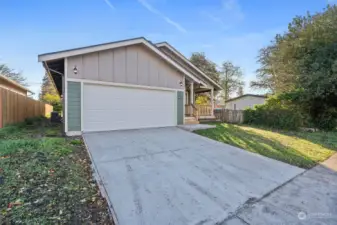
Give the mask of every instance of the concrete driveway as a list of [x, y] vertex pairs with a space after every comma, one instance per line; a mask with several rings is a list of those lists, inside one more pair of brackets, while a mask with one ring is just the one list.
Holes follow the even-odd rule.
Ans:
[[[226, 221], [246, 204], [254, 202], [295, 176], [303, 172], [302, 169], [277, 161], [254, 154], [245, 151], [177, 128], [166, 128], [146, 129], [92, 133], [87, 133], [83, 135], [102, 184], [107, 196], [117, 224], [122, 225], [209, 225], [215, 225]], [[235, 224], [235, 220], [230, 223]]]

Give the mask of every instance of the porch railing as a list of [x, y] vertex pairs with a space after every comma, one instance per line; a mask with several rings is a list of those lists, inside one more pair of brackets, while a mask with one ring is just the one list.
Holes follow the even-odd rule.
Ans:
[[190, 116], [194, 115], [193, 114], [193, 109], [192, 105], [185, 105], [185, 115]]
[[213, 115], [212, 110], [212, 105], [196, 105], [197, 109], [199, 113], [199, 116], [211, 116]]
[[213, 115], [212, 110], [212, 105], [201, 105], [187, 104], [189, 105], [185, 105], [185, 115], [192, 116], [196, 117], [197, 118], [204, 116], [211, 116]]

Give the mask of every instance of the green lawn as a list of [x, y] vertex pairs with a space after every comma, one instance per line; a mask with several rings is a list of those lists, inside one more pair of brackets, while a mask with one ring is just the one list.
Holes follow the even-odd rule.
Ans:
[[256, 153], [278, 160], [303, 168], [310, 168], [316, 165], [317, 163], [325, 160], [337, 151], [337, 132], [313, 132], [277, 131], [273, 131], [266, 129], [242, 125], [234, 125], [222, 123], [217, 123], [216, 128], [204, 130], [195, 131], [195, 133], [205, 136], [209, 138], [242, 148], [248, 151]]
[[92, 178], [90, 163], [88, 156], [81, 139], [67, 139], [61, 136], [61, 130], [59, 125], [52, 125], [45, 119], [40, 118], [32, 121], [7, 127], [0, 129], [0, 221], [5, 224], [112, 224], [108, 218], [107, 207], [105, 202], [99, 194], [96, 184]]

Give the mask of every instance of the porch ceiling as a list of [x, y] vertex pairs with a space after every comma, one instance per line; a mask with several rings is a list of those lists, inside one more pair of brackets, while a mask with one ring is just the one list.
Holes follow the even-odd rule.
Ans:
[[[199, 84], [194, 82], [194, 93], [199, 93], [210, 92], [211, 90], [211, 88], [203, 86], [204, 85]], [[190, 90], [190, 83], [186, 83], [185, 88], [185, 90]]]
[[45, 61], [44, 63], [44, 66], [47, 71], [51, 77], [57, 90], [60, 96], [61, 94], [62, 96], [62, 77], [64, 74], [64, 58], [56, 60], [49, 61]]

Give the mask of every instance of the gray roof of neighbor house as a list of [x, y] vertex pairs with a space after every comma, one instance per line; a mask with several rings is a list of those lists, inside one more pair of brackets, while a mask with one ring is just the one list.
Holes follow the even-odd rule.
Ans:
[[16, 87], [24, 91], [26, 91], [32, 93], [33, 93], [33, 92], [29, 90], [29, 89], [22, 85], [3, 75], [0, 74], [0, 80], [4, 80], [8, 82], [9, 83], [10, 83]]
[[226, 100], [226, 103], [236, 100], [241, 98], [248, 97], [256, 97], [263, 98], [267, 98], [267, 95], [263, 95], [251, 94], [246, 94], [233, 98]]

